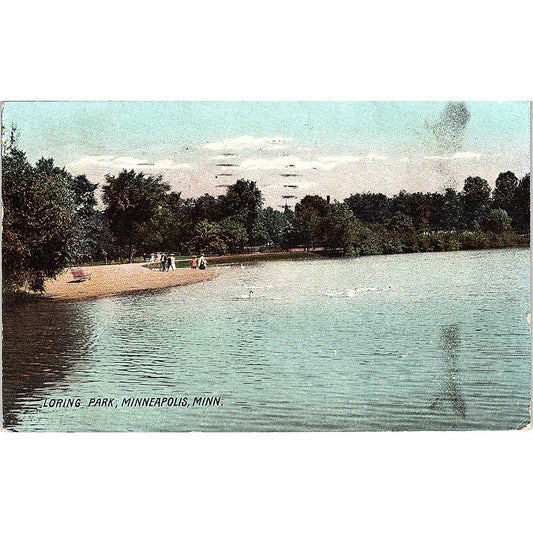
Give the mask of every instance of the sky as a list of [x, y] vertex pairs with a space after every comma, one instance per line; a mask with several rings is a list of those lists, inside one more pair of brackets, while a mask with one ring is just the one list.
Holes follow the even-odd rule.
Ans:
[[19, 133], [18, 143], [32, 163], [44, 155], [74, 174], [83, 174], [96, 183], [105, 183], [105, 174], [117, 174], [123, 167], [161, 176], [186, 198], [209, 194], [224, 194], [228, 185], [241, 178], [256, 181], [264, 196], [266, 204], [278, 209], [286, 203], [291, 206], [307, 194], [330, 195], [332, 199], [342, 200], [353, 193], [380, 192], [391, 196], [401, 191], [441, 191], [447, 187], [461, 189], [467, 176], [480, 176], [493, 185], [500, 172], [512, 171], [520, 178], [530, 170], [530, 111], [528, 102], [188, 102], [101, 102], [6, 102], [3, 107], [2, 122], [7, 131], [14, 123]]

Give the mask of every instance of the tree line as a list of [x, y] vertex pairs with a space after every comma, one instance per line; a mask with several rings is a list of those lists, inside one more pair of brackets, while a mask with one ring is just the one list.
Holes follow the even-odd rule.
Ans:
[[184, 199], [160, 176], [153, 176], [131, 170], [106, 175], [99, 202], [96, 195], [98, 187], [82, 175], [75, 176], [55, 165], [52, 159], [42, 158], [33, 165], [17, 146], [13, 131], [2, 147], [3, 244], [2, 263], [4, 288], [42, 290], [45, 279], [56, 276], [66, 265], [81, 261], [133, 260], [135, 256], [163, 250], [183, 255], [198, 253], [217, 255], [240, 253], [248, 247], [263, 250], [286, 250], [297, 247], [321, 247], [329, 255], [373, 254], [482, 248], [529, 243], [528, 239], [518, 237], [529, 233], [530, 174], [519, 179], [511, 172], [500, 173], [493, 190], [481, 177], [468, 177], [461, 192], [448, 187], [444, 192], [410, 193], [403, 191], [392, 197], [377, 193], [357, 193], [340, 202], [314, 195], [305, 196], [294, 207], [279, 211], [264, 206], [263, 196], [255, 182], [243, 179], [228, 187], [226, 193], [217, 197], [207, 194], [194, 199]]

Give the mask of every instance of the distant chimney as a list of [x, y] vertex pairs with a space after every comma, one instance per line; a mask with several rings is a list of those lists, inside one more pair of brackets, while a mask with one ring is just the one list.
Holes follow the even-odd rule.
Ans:
[[327, 204], [330, 204], [330, 195], [327, 195], [326, 201], [327, 199]]

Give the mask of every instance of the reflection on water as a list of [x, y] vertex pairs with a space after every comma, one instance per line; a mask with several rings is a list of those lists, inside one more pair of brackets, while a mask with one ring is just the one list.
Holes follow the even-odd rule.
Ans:
[[[5, 427], [20, 431], [360, 431], [518, 429], [529, 423], [530, 341], [526, 318], [529, 308], [529, 250], [500, 250], [496, 251], [399, 255], [318, 261], [278, 262], [220, 268], [220, 276], [210, 282], [153, 293], [69, 303], [48, 302], [4, 307], [3, 358]], [[209, 395], [221, 397], [221, 406], [205, 408], [87, 407], [90, 398], [194, 397]], [[43, 408], [44, 403], [56, 398], [81, 399], [81, 409]]]
[[80, 308], [66, 304], [47, 302], [27, 302], [14, 304], [4, 300], [2, 317], [3, 325], [2, 369], [3, 373], [3, 414], [5, 426], [12, 428], [16, 426], [22, 407], [30, 400], [48, 388], [56, 387], [60, 391], [62, 382], [70, 371], [81, 364], [86, 356], [86, 343], [90, 335], [90, 321], [84, 318]]
[[450, 402], [455, 412], [463, 417], [466, 417], [466, 404], [459, 386], [459, 367], [458, 363], [459, 357], [459, 350], [461, 343], [458, 324], [441, 327], [441, 346], [445, 354], [445, 366], [446, 364], [444, 383], [441, 390], [435, 399], [431, 402], [430, 407], [433, 409], [442, 407], [443, 402]]

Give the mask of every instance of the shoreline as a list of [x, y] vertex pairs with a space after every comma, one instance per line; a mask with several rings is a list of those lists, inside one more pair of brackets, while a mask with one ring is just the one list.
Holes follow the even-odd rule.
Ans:
[[[228, 266], [243, 263], [251, 263], [267, 261], [300, 260], [316, 260], [339, 259], [339, 257], [323, 255], [315, 252], [267, 252], [262, 253], [238, 254], [231, 256], [208, 257], [211, 267], [204, 271], [181, 267], [171, 272], [162, 272], [157, 268], [146, 268], [151, 263], [129, 263], [108, 265], [86, 266], [81, 267], [84, 273], [91, 278], [84, 281], [74, 281], [70, 269], [67, 269], [55, 279], [47, 279], [44, 293], [24, 292], [25, 296], [38, 301], [76, 301], [119, 296], [155, 291], [209, 281], [217, 277], [220, 273], [215, 266]], [[498, 248], [461, 250], [426, 251], [368, 255], [362, 255], [357, 257], [372, 257], [386, 255], [401, 255], [415, 253], [439, 253], [512, 248], [529, 248], [529, 246], [514, 246]]]
[[37, 296], [40, 300], [69, 301], [118, 296], [146, 292], [198, 283], [214, 279], [218, 274], [216, 270], [210, 269], [205, 270], [179, 269], [169, 272], [145, 268], [143, 263], [133, 263], [129, 264], [82, 267], [83, 272], [91, 278], [84, 281], [74, 281], [70, 269], [58, 275], [56, 279], [50, 279], [45, 282], [45, 292]]

